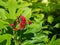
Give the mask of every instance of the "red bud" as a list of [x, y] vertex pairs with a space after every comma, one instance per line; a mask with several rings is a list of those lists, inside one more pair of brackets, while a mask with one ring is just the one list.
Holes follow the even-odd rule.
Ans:
[[28, 23], [29, 25], [32, 24], [32, 21], [29, 21]]
[[10, 23], [11, 27], [13, 27], [15, 26], [13, 22], [11, 25]]

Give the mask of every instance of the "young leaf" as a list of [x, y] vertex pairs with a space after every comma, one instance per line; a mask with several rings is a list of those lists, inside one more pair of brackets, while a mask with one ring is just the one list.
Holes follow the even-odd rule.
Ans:
[[48, 21], [51, 25], [54, 20], [53, 16], [48, 16], [47, 22]]
[[60, 28], [60, 23], [57, 23], [54, 27], [56, 28]]
[[49, 45], [53, 45], [54, 40], [55, 42], [56, 36], [57, 35], [54, 35], [51, 40], [49, 44]]
[[60, 39], [58, 39], [54, 41], [53, 44], [54, 45], [60, 45]]

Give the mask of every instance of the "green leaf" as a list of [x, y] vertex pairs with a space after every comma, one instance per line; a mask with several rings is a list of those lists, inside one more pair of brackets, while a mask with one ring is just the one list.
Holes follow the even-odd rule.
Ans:
[[[26, 10], [28, 13], [30, 12], [30, 8], [26, 7], [33, 4], [32, 3], [29, 3], [25, 1], [22, 1], [22, 0], [18, 0], [18, 2], [20, 2], [20, 4], [18, 5], [18, 9], [16, 14], [17, 16], [20, 16], [21, 14], [23, 15], [26, 16], [25, 12], [26, 13]], [[31, 15], [29, 14], [29, 15]], [[22, 2], [21, 2], [22, 1]], [[28, 9], [28, 10], [27, 9]]]
[[60, 23], [57, 23], [54, 27], [56, 28], [60, 28]]
[[0, 6], [2, 6], [6, 8], [7, 6], [7, 4], [1, 0], [0, 1]]
[[38, 8], [37, 9], [33, 9], [32, 12], [40, 11], [42, 9]]
[[37, 2], [39, 0], [32, 0], [32, 2]]
[[[34, 19], [35, 21], [40, 23], [44, 18], [44, 14], [35, 14], [36, 16]], [[36, 19], [36, 17], [37, 17], [37, 18]]]
[[1, 8], [0, 9], [0, 18], [4, 20], [8, 19], [7, 18], [5, 14], [5, 10]]
[[38, 24], [36, 23], [29, 25], [27, 31], [26, 29], [26, 33], [25, 31], [24, 34], [28, 33], [32, 33], [39, 32], [42, 28], [42, 23], [45, 21], [42, 21]]
[[44, 32], [42, 33], [49, 34], [53, 32], [45, 30], [46, 31], [42, 31]]
[[7, 26], [8, 24], [9, 26], [9, 23], [5, 21], [0, 20], [0, 29], [1, 29]]
[[38, 34], [34, 37], [32, 38], [33, 40], [32, 39], [33, 43], [39, 42], [44, 42], [42, 41], [47, 42], [48, 42], [48, 37], [46, 35], [39, 33], [41, 34]]
[[24, 10], [25, 11], [21, 14], [25, 16], [27, 20], [31, 17], [32, 14], [31, 9], [32, 8], [25, 7]]
[[14, 14], [18, 17], [22, 14], [24, 7], [19, 7], [19, 8], [16, 14]]
[[11, 41], [12, 35], [8, 34], [3, 34], [5, 35], [0, 35], [0, 43], [4, 41], [5, 40], [7, 40], [6, 45], [10, 45], [11, 43]]
[[38, 45], [46, 45], [43, 43], [37, 43], [39, 44], [35, 44]]
[[23, 2], [23, 0], [16, 0], [19, 2]]
[[60, 45], [60, 39], [58, 39], [54, 41], [53, 44], [54, 45]]
[[19, 2], [22, 3], [18, 6], [19, 8], [22, 7], [20, 8], [25, 7], [32, 5], [32, 3], [29, 3], [25, 1], [21, 1], [23, 2]]
[[[16, 19], [16, 17], [15, 13], [18, 5], [17, 6], [17, 1], [15, 0], [8, 0], [7, 5], [9, 12], [9, 18], [11, 19]], [[13, 18], [13, 17], [14, 17], [15, 18]]]
[[50, 15], [50, 17], [49, 15], [47, 20], [51, 25], [54, 20], [53, 16]]
[[57, 35], [54, 35], [51, 40], [49, 44], [49, 45], [53, 45], [54, 40], [55, 42], [56, 36]]
[[31, 40], [27, 40], [23, 42], [22, 45], [36, 45], [34, 44], [33, 44]]
[[40, 21], [44, 18], [44, 14], [40, 14]]

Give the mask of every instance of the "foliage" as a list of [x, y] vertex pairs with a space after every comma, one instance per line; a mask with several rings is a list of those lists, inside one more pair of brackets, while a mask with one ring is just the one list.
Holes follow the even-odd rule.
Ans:
[[0, 0], [0, 45], [60, 45], [60, 29], [59, 31], [60, 27], [60, 0]]

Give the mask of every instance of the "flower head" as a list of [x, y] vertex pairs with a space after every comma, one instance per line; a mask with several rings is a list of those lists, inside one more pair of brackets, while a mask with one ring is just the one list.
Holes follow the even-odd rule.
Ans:
[[21, 20], [20, 25], [20, 29], [24, 29], [26, 24], [26, 16], [25, 18], [22, 14], [20, 17]]
[[26, 21], [26, 16], [25, 18], [22, 14], [20, 17], [21, 21]]
[[14, 23], [13, 23], [9, 25], [12, 27], [15, 27]]
[[20, 28], [23, 29], [25, 28], [25, 23], [23, 22], [20, 23]]

